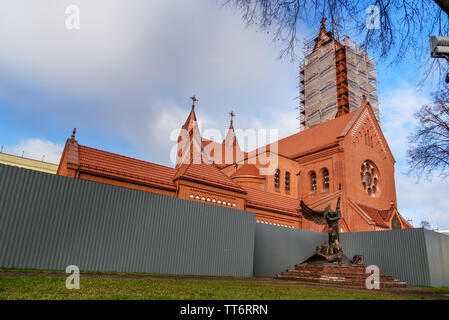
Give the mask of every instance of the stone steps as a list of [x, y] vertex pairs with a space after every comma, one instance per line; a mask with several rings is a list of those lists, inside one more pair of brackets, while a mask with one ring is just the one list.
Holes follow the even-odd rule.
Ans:
[[358, 267], [336, 266], [327, 266], [315, 265], [317, 266], [311, 265], [296, 265], [294, 270], [305, 271], [309, 270], [312, 271], [320, 271], [336, 273], [340, 273], [361, 274], [365, 274], [366, 267]]
[[[283, 272], [277, 276], [278, 279], [291, 280], [314, 283], [315, 283], [350, 286], [361, 287], [366, 288], [366, 279], [371, 275], [366, 272], [366, 267], [354, 267], [332, 266], [296, 265], [296, 269]], [[393, 278], [392, 276], [380, 274], [380, 288], [402, 288], [407, 286], [406, 283]]]
[[[297, 276], [316, 277], [320, 277], [323, 273], [324, 272], [309, 271], [289, 270], [280, 274], [288, 274], [292, 276]], [[332, 273], [332, 276], [337, 277], [343, 277], [349, 279], [362, 279], [364, 280], [370, 276], [370, 274], [361, 274], [341, 273]], [[395, 280], [392, 276], [386, 275], [382, 275], [381, 273], [380, 277], [380, 281], [391, 281]]]

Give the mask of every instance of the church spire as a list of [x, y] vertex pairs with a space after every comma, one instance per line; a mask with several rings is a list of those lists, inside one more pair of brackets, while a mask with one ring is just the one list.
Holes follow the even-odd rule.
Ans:
[[72, 135], [70, 139], [71, 142], [74, 142], [75, 141], [76, 129], [77, 128], [74, 128], [72, 134]]
[[237, 139], [235, 133], [235, 131], [233, 125], [233, 118], [236, 116], [233, 111], [232, 111], [228, 113], [230, 116], [231, 117], [229, 129], [228, 129], [226, 137], [224, 142], [228, 146], [234, 147], [232, 148], [238, 147]]
[[230, 125], [226, 135], [226, 137], [223, 143], [225, 159], [225, 163], [228, 164], [236, 163], [239, 159], [243, 159], [243, 154], [239, 146], [235, 132], [233, 124], [233, 118], [237, 115], [232, 111], [228, 113], [230, 116]]
[[204, 160], [209, 160], [208, 155], [204, 151], [204, 147], [203, 140], [201, 136], [194, 108], [195, 108], [195, 104], [198, 100], [194, 94], [190, 99], [192, 100], [192, 107], [190, 113], [185, 122], [178, 138], [177, 156], [176, 165], [177, 167], [182, 164], [191, 163], [200, 163]]
[[326, 30], [326, 26], [325, 23], [327, 19], [323, 17], [320, 22], [320, 29], [318, 35], [314, 40], [315, 44], [313, 49], [312, 52], [315, 52], [316, 50], [330, 42], [330, 41], [335, 40], [332, 32]]
[[194, 94], [193, 96], [189, 98], [192, 100], [192, 107], [191, 111], [184, 124], [182, 127], [182, 129], [187, 130], [187, 132], [189, 132], [193, 129], [196, 124], [197, 120], [196, 115], [194, 110], [195, 106], [195, 102], [199, 101]]
[[232, 128], [233, 130], [233, 119], [235, 116], [235, 115], [232, 110], [229, 114], [231, 116], [230, 125], [230, 130]]

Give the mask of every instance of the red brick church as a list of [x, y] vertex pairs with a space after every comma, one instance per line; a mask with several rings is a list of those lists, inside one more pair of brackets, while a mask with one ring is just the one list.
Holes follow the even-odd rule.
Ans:
[[[190, 113], [182, 128], [178, 143], [178, 155], [175, 167], [168, 167], [92, 148], [78, 144], [74, 133], [66, 143], [57, 173], [64, 176], [114, 185], [203, 203], [207, 205], [223, 206], [255, 213], [257, 222], [283, 227], [327, 232], [322, 227], [303, 219], [299, 204], [301, 200], [314, 209], [322, 209], [330, 203], [334, 210], [341, 186], [341, 204], [342, 218], [340, 222], [341, 231], [346, 232], [412, 228], [410, 224], [398, 212], [397, 206], [394, 173], [395, 161], [370, 104], [364, 95], [359, 108], [352, 111], [347, 107], [340, 108], [341, 100], [339, 96], [339, 108], [333, 119], [325, 121], [273, 143], [266, 147], [247, 152], [240, 149], [233, 125], [232, 119], [226, 138], [220, 143], [201, 138], [195, 113], [195, 100]], [[261, 157], [276, 160], [268, 167], [260, 161]]]

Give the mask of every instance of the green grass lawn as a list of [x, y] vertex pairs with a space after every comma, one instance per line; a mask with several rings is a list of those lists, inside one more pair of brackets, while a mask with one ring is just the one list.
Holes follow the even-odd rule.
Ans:
[[273, 284], [244, 281], [231, 281], [183, 280], [166, 278], [158, 280], [148, 279], [116, 278], [89, 278], [80, 276], [80, 290], [68, 290], [65, 286], [66, 277], [4, 276], [0, 276], [0, 299], [129, 299], [205, 299], [209, 300], [272, 299], [276, 300], [281, 299], [295, 300], [308, 299], [328, 299], [332, 300], [339, 299], [354, 299], [358, 300], [375, 299], [428, 299], [430, 297], [377, 294], [339, 290], [303, 287], [289, 284]]

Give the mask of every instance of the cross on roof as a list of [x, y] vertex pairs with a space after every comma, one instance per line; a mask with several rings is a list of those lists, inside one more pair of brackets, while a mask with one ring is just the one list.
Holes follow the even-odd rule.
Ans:
[[192, 110], [195, 106], [195, 102], [199, 101], [194, 94], [192, 97], [189, 98], [193, 101], [192, 106]]
[[325, 29], [325, 21], [328, 20], [324, 17], [323, 17], [320, 22], [321, 22], [321, 29]]
[[74, 128], [73, 131], [72, 135], [70, 140], [73, 141], [75, 140], [76, 128]]
[[237, 116], [233, 113], [233, 112], [232, 110], [229, 114], [231, 117], [231, 121], [230, 119], [232, 125], [233, 119], [233, 117]]

